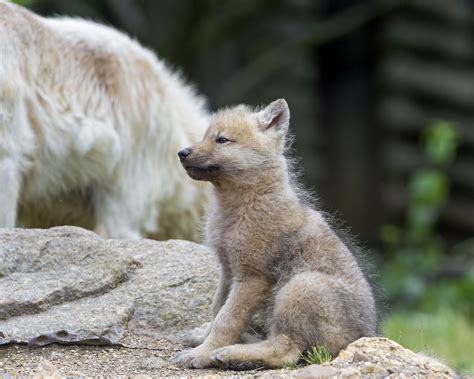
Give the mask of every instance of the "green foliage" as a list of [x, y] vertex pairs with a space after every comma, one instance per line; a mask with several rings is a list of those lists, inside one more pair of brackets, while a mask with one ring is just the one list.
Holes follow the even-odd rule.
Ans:
[[436, 121], [431, 127], [426, 130], [423, 136], [426, 154], [430, 162], [431, 162], [439, 167], [446, 167], [453, 162], [456, 152], [458, 139], [454, 127], [450, 124], [444, 121]]
[[398, 342], [404, 346], [416, 352], [422, 351], [430, 356], [440, 359], [463, 374], [474, 374], [474, 361], [471, 356], [474, 351], [474, 326], [464, 314], [444, 308], [433, 313], [407, 312], [396, 313], [383, 321], [381, 327], [384, 335]]
[[[382, 285], [393, 305], [411, 306], [415, 309], [434, 309], [440, 306], [456, 306], [472, 314], [472, 304], [474, 304], [474, 268], [472, 264], [474, 241], [466, 241], [456, 246], [451, 254], [445, 243], [436, 233], [436, 227], [449, 195], [450, 181], [447, 172], [455, 157], [457, 146], [457, 134], [453, 125], [439, 120], [426, 129], [422, 137], [426, 165], [413, 173], [409, 180], [410, 202], [403, 226], [385, 225], [380, 229], [384, 248], [384, 268], [382, 278]], [[466, 264], [456, 279], [449, 279], [442, 273], [451, 263], [452, 255]]]
[[322, 346], [314, 346], [312, 349], [301, 355], [301, 358], [296, 363], [286, 366], [286, 368], [291, 369], [297, 369], [308, 365], [317, 364], [322, 364], [326, 362], [330, 362], [332, 360], [332, 356], [326, 347]]

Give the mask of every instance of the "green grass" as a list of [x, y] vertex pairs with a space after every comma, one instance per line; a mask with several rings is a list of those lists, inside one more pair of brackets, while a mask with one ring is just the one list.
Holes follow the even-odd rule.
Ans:
[[416, 352], [423, 352], [444, 362], [456, 370], [461, 374], [474, 374], [474, 325], [463, 313], [457, 313], [448, 309], [442, 309], [434, 313], [396, 313], [386, 319], [382, 323], [382, 331], [385, 336]]
[[332, 357], [330, 353], [325, 346], [315, 346], [304, 354], [302, 354], [300, 359], [296, 363], [292, 364], [286, 366], [286, 368], [291, 369], [297, 369], [309, 365], [316, 364], [320, 364], [331, 361]]

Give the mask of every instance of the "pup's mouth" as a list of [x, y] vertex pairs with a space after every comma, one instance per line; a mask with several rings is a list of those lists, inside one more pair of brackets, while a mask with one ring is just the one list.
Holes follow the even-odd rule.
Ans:
[[213, 178], [216, 177], [220, 170], [220, 166], [216, 165], [200, 166], [187, 165], [183, 165], [186, 171], [190, 177], [196, 180], [208, 180]]

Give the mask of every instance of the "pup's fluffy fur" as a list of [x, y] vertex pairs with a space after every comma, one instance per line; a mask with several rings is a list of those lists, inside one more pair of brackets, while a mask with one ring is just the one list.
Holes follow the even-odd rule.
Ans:
[[[337, 236], [320, 213], [299, 197], [289, 178], [287, 161], [284, 155], [286, 137], [289, 124], [289, 110], [285, 100], [277, 100], [261, 111], [255, 111], [243, 106], [218, 112], [213, 118], [202, 142], [179, 152], [182, 164], [192, 178], [212, 182], [217, 201], [207, 223], [207, 242], [217, 255], [220, 263], [220, 280], [214, 302], [214, 317], [209, 328], [200, 329], [201, 335], [192, 335], [197, 347], [180, 353], [174, 360], [183, 367], [204, 368], [212, 365], [237, 368], [276, 367], [295, 362], [305, 350], [316, 345], [325, 346], [334, 356], [349, 343], [362, 336], [373, 336], [376, 332], [376, 311], [371, 288], [356, 260], [347, 247]], [[254, 313], [261, 307], [266, 307], [268, 336], [266, 340], [249, 344], [238, 344], [248, 327]]]
[[105, 26], [78, 19], [64, 18], [42, 18], [16, 5], [0, 0], [0, 227], [26, 226], [37, 227], [72, 224], [94, 229], [103, 236], [117, 238], [138, 238], [142, 237], [198, 239], [197, 225], [206, 203], [206, 196], [203, 186], [189, 179], [174, 158], [175, 151], [196, 141], [204, 132], [208, 124], [208, 116], [199, 97], [149, 51], [125, 35]]

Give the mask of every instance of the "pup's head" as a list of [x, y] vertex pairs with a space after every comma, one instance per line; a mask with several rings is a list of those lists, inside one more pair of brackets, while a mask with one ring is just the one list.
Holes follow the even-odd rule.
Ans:
[[260, 111], [254, 111], [246, 106], [242, 106], [221, 110], [214, 114], [209, 127], [202, 141], [177, 153], [182, 164], [191, 178], [198, 180], [204, 180], [216, 183], [225, 181], [230, 182], [244, 182], [262, 174], [271, 168], [282, 163], [285, 144], [285, 139], [289, 125], [290, 114], [288, 106], [284, 99], [280, 99], [273, 102]]

